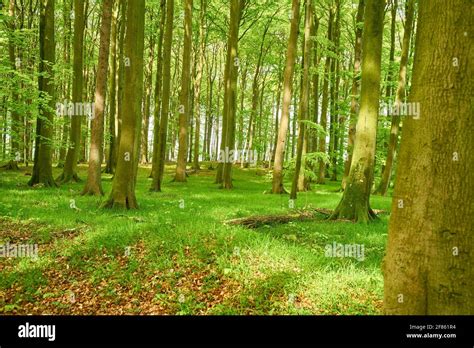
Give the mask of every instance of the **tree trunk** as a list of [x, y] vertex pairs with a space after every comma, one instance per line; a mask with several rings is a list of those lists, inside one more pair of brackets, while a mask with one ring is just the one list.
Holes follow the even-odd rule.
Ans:
[[359, 0], [358, 11], [357, 9], [356, 20], [354, 58], [353, 78], [352, 82], [351, 93], [350, 118], [349, 123], [348, 137], [346, 155], [344, 166], [344, 173], [342, 183], [341, 185], [343, 190], [345, 190], [352, 160], [352, 156], [355, 137], [357, 117], [358, 100], [357, 96], [359, 92], [360, 78], [360, 72], [362, 48], [362, 38], [363, 30], [362, 23], [364, 18], [365, 2], [367, 0]]
[[56, 180], [61, 183], [67, 183], [71, 181], [80, 181], [77, 172], [77, 164], [81, 147], [81, 126], [83, 118], [82, 112], [76, 114], [76, 109], [83, 109], [76, 106], [82, 105], [83, 97], [83, 62], [84, 40], [85, 16], [84, 2], [81, 0], [74, 0], [74, 38], [73, 49], [74, 53], [73, 64], [73, 71], [74, 75], [73, 80], [72, 102], [74, 105], [74, 111], [72, 115], [68, 115], [71, 117], [70, 136], [70, 146], [67, 152], [66, 159], [63, 172]]
[[290, 196], [290, 199], [296, 199], [297, 197], [298, 184], [300, 175], [300, 171], [304, 171], [306, 167], [301, 168], [303, 160], [302, 158], [303, 154], [306, 132], [306, 126], [304, 122], [308, 119], [309, 101], [309, 79], [310, 59], [310, 55], [312, 47], [311, 40], [311, 36], [313, 20], [313, 9], [310, 0], [305, 0], [305, 17], [304, 36], [303, 59], [302, 83], [299, 110], [299, 130], [298, 134], [296, 158], [295, 165], [295, 169]]
[[[161, 115], [159, 125], [157, 122], [158, 111], [155, 107], [155, 128], [159, 126], [158, 136], [158, 141], [156, 143], [156, 149], [154, 149], [156, 162], [154, 165], [154, 169], [152, 185], [149, 191], [161, 192], [161, 186], [163, 178], [166, 152], [166, 147], [168, 123], [169, 116], [170, 98], [171, 66], [171, 54], [173, 30], [174, 8], [174, 0], [166, 0], [166, 23], [164, 35], [162, 79], [160, 80], [163, 84], [161, 107]], [[157, 72], [161, 70], [158, 67]], [[156, 100], [156, 93], [155, 95], [155, 102]]]
[[235, 146], [235, 124], [237, 93], [237, 83], [239, 63], [238, 62], [238, 47], [239, 27], [241, 15], [245, 1], [239, 0], [231, 0], [230, 7], [230, 18], [228, 48], [229, 52], [227, 56], [229, 60], [228, 64], [229, 68], [229, 72], [227, 81], [225, 81], [227, 92], [227, 100], [223, 100], [227, 105], [227, 128], [226, 137], [224, 140], [226, 151], [229, 155], [224, 159], [223, 168], [223, 177], [221, 187], [225, 189], [233, 189], [232, 176], [232, 171], [233, 159], [230, 154]]
[[[400, 61], [400, 65], [396, 95], [395, 105], [400, 105], [404, 100], [407, 75], [407, 69], [411, 34], [414, 18], [414, 0], [409, 0], [407, 6], [405, 28], [402, 45], [402, 49]], [[395, 159], [398, 140], [398, 136], [400, 120], [400, 116], [396, 115], [392, 115], [389, 143], [387, 157], [380, 184], [374, 194], [378, 194], [385, 196], [388, 190], [394, 161]]]
[[174, 180], [176, 182], [186, 182], [187, 146], [187, 141], [188, 121], [191, 113], [189, 93], [191, 76], [191, 62], [192, 40], [192, 0], [185, 0], [184, 4], [185, 8], [184, 29], [185, 33], [184, 34], [183, 59], [182, 68], [180, 100], [179, 113], [179, 145], [176, 169]]
[[197, 58], [197, 73], [194, 86], [194, 99], [195, 121], [195, 140], [193, 158], [193, 167], [196, 171], [200, 169], [199, 160], [200, 151], [201, 115], [201, 110], [202, 110], [200, 102], [201, 94], [201, 85], [203, 73], [204, 66], [205, 52], [205, 37], [204, 33], [205, 19], [206, 4], [207, 0], [201, 0], [200, 18], [199, 41], [199, 50], [197, 50], [198, 57]]
[[55, 103], [54, 71], [53, 67], [55, 63], [55, 22], [54, 18], [55, 8], [55, 0], [42, 0], [40, 4], [41, 5], [40, 26], [39, 30], [40, 34], [40, 59], [39, 70], [42, 74], [39, 75], [39, 91], [48, 96], [49, 100], [45, 99], [40, 105], [39, 116], [37, 122], [35, 146], [35, 154], [33, 172], [28, 185], [32, 186], [38, 184], [42, 184], [48, 187], [57, 186], [52, 175], [52, 148], [53, 126]]
[[[321, 110], [320, 120], [319, 124], [325, 133], [327, 130], [327, 113], [329, 102], [329, 94], [328, 96], [330, 77], [331, 64], [332, 58], [328, 55], [326, 58], [323, 79], [322, 101]], [[319, 163], [319, 168], [318, 175], [317, 184], [325, 184], [326, 168], [326, 161], [320, 158]], [[328, 23], [328, 33], [327, 35], [329, 44], [332, 45], [333, 35], [334, 7], [330, 8]], [[320, 153], [326, 154], [326, 133], [320, 135], [319, 140], [318, 149]]]
[[128, 3], [127, 14], [127, 23], [124, 52], [126, 57], [130, 58], [130, 63], [125, 70], [124, 82], [127, 87], [124, 92], [124, 97], [122, 121], [122, 128], [119, 146], [117, 167], [112, 186], [112, 191], [108, 199], [103, 205], [106, 208], [138, 209], [138, 206], [135, 194], [136, 168], [138, 164], [137, 151], [137, 144], [139, 144], [139, 136], [138, 131], [141, 120], [141, 105], [143, 89], [143, 66], [144, 42], [145, 3], [140, 1]]
[[384, 262], [384, 305], [386, 314], [407, 315], [474, 315], [474, 267], [472, 254], [474, 222], [472, 218], [474, 211], [472, 200], [474, 189], [473, 173], [474, 169], [474, 148], [472, 108], [472, 77], [474, 73], [472, 58], [472, 39], [468, 30], [472, 25], [472, 3], [465, 1], [441, 0], [423, 0], [419, 2], [419, 14], [416, 38], [412, 85], [409, 101], [419, 103], [421, 107], [420, 119], [407, 118], [404, 122], [388, 236], [387, 252]]
[[292, 90], [294, 68], [297, 51], [297, 44], [299, 21], [300, 16], [299, 11], [300, 4], [299, 0], [292, 0], [292, 14], [290, 34], [286, 57], [286, 62], [284, 74], [283, 93], [282, 112], [280, 121], [280, 125], [278, 133], [278, 139], [275, 154], [275, 160], [273, 172], [272, 193], [279, 194], [286, 193], [286, 192], [283, 186], [283, 168], [284, 154], [287, 137]]
[[100, 33], [100, 44], [94, 106], [94, 115], [91, 126], [91, 143], [89, 157], [88, 176], [86, 184], [84, 189], [81, 195], [89, 195], [102, 196], [104, 193], [102, 188], [101, 173], [101, 166], [103, 154], [104, 122], [104, 114], [106, 97], [108, 66], [109, 53], [110, 47], [111, 25], [111, 21], [113, 4], [113, 0], [104, 0], [102, 11], [102, 19]]
[[109, 150], [105, 172], [109, 174], [113, 174], [115, 170], [117, 157], [117, 145], [118, 141], [117, 134], [117, 82], [117, 61], [118, 57], [117, 50], [117, 37], [118, 32], [117, 28], [118, 10], [118, 5], [116, 2], [112, 20], [111, 30], [110, 65], [111, 65], [109, 83], [110, 83], [109, 90], [110, 100], [109, 105]]
[[369, 200], [373, 180], [377, 124], [379, 105], [381, 64], [381, 56], [383, 29], [384, 3], [377, 0], [368, 0], [364, 25], [362, 68], [361, 103], [358, 120], [354, 151], [346, 189], [340, 202], [330, 219], [343, 219], [354, 220], [358, 222], [366, 222], [375, 218], [375, 214], [370, 207]]

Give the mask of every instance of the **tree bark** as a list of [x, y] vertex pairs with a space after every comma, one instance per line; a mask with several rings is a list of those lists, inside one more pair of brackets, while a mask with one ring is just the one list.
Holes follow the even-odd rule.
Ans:
[[474, 268], [472, 255], [474, 222], [472, 218], [474, 211], [472, 200], [474, 189], [473, 173], [474, 169], [474, 148], [472, 108], [472, 77], [474, 73], [472, 58], [472, 39], [469, 30], [472, 26], [472, 4], [466, 1], [440, 0], [421, 0], [419, 6], [412, 84], [409, 102], [419, 103], [421, 111], [417, 118], [407, 117], [404, 122], [388, 235], [387, 253], [384, 262], [384, 305], [386, 314], [407, 315], [474, 315]]
[[299, 21], [300, 16], [299, 11], [300, 4], [299, 0], [292, 0], [292, 15], [290, 33], [286, 57], [286, 61], [284, 74], [283, 93], [282, 112], [278, 134], [278, 140], [275, 153], [275, 160], [273, 172], [272, 193], [277, 194], [287, 193], [286, 192], [283, 185], [283, 166], [285, 146], [287, 138], [292, 89], [294, 69], [297, 51], [297, 44]]
[[91, 141], [89, 157], [88, 176], [86, 184], [84, 189], [81, 195], [89, 195], [102, 196], [104, 193], [102, 188], [101, 171], [101, 167], [104, 149], [103, 150], [104, 127], [104, 114], [106, 97], [108, 66], [110, 43], [112, 14], [112, 10], [114, 2], [113, 0], [104, 0], [102, 11], [102, 19], [100, 31], [100, 44], [94, 106], [94, 115], [91, 126]]
[[127, 13], [127, 23], [124, 52], [126, 57], [130, 59], [129, 64], [125, 69], [124, 83], [127, 87], [124, 92], [124, 97], [122, 121], [122, 128], [119, 146], [117, 167], [112, 186], [112, 191], [108, 199], [102, 206], [108, 208], [137, 209], [138, 206], [135, 194], [136, 168], [138, 166], [137, 149], [139, 142], [139, 135], [138, 131], [141, 120], [141, 105], [143, 90], [143, 66], [144, 42], [145, 3], [141, 1], [133, 1], [128, 4]]
[[[41, 8], [40, 13], [40, 59], [39, 70], [42, 74], [39, 75], [38, 81], [40, 93], [40, 97], [45, 99], [40, 105], [39, 115], [42, 116], [37, 118], [37, 122], [35, 146], [35, 154], [33, 172], [28, 185], [32, 186], [38, 184], [42, 184], [48, 187], [57, 186], [54, 180], [52, 172], [52, 150], [53, 126], [55, 103], [54, 71], [53, 67], [55, 63], [55, 22], [54, 18], [55, 8], [55, 0], [42, 0], [40, 4]], [[50, 100], [45, 98], [46, 94]]]
[[377, 217], [370, 207], [369, 200], [373, 179], [375, 156], [376, 137], [380, 90], [381, 57], [383, 30], [384, 3], [377, 0], [368, 0], [365, 15], [363, 41], [361, 100], [354, 151], [347, 186], [340, 202], [330, 219], [346, 219], [358, 222], [367, 222]]
[[295, 166], [295, 171], [292, 183], [292, 187], [290, 195], [290, 199], [296, 199], [297, 195], [300, 172], [305, 170], [305, 166], [302, 167], [304, 146], [306, 133], [306, 126], [304, 121], [308, 119], [309, 103], [309, 70], [311, 65], [310, 62], [310, 55], [312, 47], [311, 39], [311, 35], [313, 20], [313, 9], [310, 0], [305, 0], [305, 17], [304, 36], [303, 59], [302, 84], [299, 110], [299, 128], [297, 144], [297, 148]]
[[[149, 191], [161, 192], [161, 186], [163, 178], [166, 152], [166, 146], [170, 101], [171, 64], [171, 54], [173, 30], [174, 8], [174, 0], [166, 0], [166, 22], [164, 35], [163, 56], [163, 71], [161, 80], [163, 84], [161, 106], [161, 113], [160, 122], [155, 124], [155, 127], [159, 127], [157, 144], [156, 149], [156, 164], [154, 165], [155, 171], [153, 175], [152, 185]], [[155, 107], [155, 123], [157, 121], [157, 110]]]
[[[400, 61], [400, 65], [396, 95], [395, 105], [400, 105], [404, 100], [407, 75], [407, 69], [411, 34], [414, 18], [414, 0], [409, 0], [407, 4], [405, 28], [402, 45], [402, 51]], [[400, 121], [400, 116], [396, 115], [392, 115], [389, 144], [388, 148], [387, 157], [380, 184], [374, 193], [385, 196], [388, 190], [394, 161], [396, 156], [396, 152], [397, 146]]]
[[364, 18], [365, 2], [367, 0], [359, 0], [358, 10], [356, 15], [355, 30], [354, 62], [351, 92], [350, 117], [349, 122], [348, 137], [346, 155], [344, 166], [344, 173], [342, 183], [341, 185], [343, 190], [345, 190], [352, 160], [352, 156], [355, 137], [357, 117], [358, 99], [357, 97], [359, 92], [360, 80], [360, 72], [362, 49], [362, 40], [363, 28], [362, 23]]
[[[74, 109], [83, 102], [83, 62], [84, 40], [85, 16], [84, 2], [81, 0], [74, 0], [74, 36], [73, 49], [74, 53], [73, 64], [73, 71], [74, 75], [73, 80], [72, 102], [74, 105]], [[70, 141], [70, 146], [67, 152], [63, 173], [55, 180], [63, 184], [72, 181], [81, 181], [77, 174], [77, 162], [78, 162], [81, 140], [81, 125], [84, 115], [78, 115], [74, 113], [70, 115], [71, 119], [70, 133], [69, 137]]]

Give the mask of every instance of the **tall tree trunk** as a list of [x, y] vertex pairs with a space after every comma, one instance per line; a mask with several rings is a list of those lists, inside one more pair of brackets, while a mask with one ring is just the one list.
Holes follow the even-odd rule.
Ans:
[[292, 14], [290, 34], [287, 51], [285, 69], [284, 74], [283, 93], [282, 112], [280, 121], [280, 125], [278, 133], [278, 140], [275, 153], [275, 160], [273, 172], [272, 193], [281, 194], [286, 192], [283, 186], [283, 168], [284, 154], [287, 137], [292, 90], [294, 68], [297, 51], [297, 42], [299, 22], [300, 15], [299, 10], [300, 4], [299, 0], [292, 0]]
[[232, 176], [232, 171], [233, 159], [230, 154], [235, 146], [235, 121], [237, 96], [238, 60], [238, 49], [239, 27], [242, 12], [245, 1], [239, 0], [231, 0], [230, 7], [230, 18], [228, 48], [229, 52], [227, 56], [229, 60], [229, 72], [227, 81], [225, 81], [227, 92], [227, 100], [223, 100], [227, 105], [227, 126], [226, 138], [223, 140], [226, 146], [226, 154], [229, 153], [224, 160], [223, 167], [223, 173], [222, 188], [227, 189], [233, 189]]
[[472, 3], [465, 1], [443, 0], [421, 0], [418, 5], [419, 12], [416, 38], [412, 85], [409, 101], [419, 103], [421, 107], [420, 119], [407, 118], [404, 122], [388, 235], [387, 253], [384, 262], [384, 305], [386, 314], [419, 315], [474, 315], [474, 268], [472, 250], [474, 243], [473, 196], [474, 146], [472, 108], [472, 77], [474, 73], [472, 57], [472, 39], [468, 30], [472, 27]]
[[127, 13], [127, 23], [124, 52], [126, 57], [130, 58], [130, 63], [125, 70], [125, 77], [124, 82], [127, 87], [124, 92], [124, 97], [122, 121], [122, 128], [119, 146], [117, 167], [112, 186], [112, 191], [108, 199], [102, 206], [108, 208], [137, 209], [138, 206], [135, 194], [136, 168], [138, 166], [137, 149], [139, 142], [139, 135], [138, 131], [141, 120], [141, 105], [143, 90], [143, 66], [144, 42], [145, 3], [140, 1], [132, 1], [128, 4]]
[[295, 174], [294, 174], [290, 196], [291, 200], [297, 198], [298, 183], [301, 169], [304, 173], [305, 167], [302, 168], [304, 141], [306, 133], [306, 126], [304, 122], [308, 119], [309, 101], [309, 79], [310, 59], [310, 55], [312, 47], [311, 40], [311, 35], [313, 20], [313, 11], [311, 3], [311, 0], [305, 0], [305, 17], [304, 36], [303, 59], [303, 63], [301, 95], [299, 109], [299, 128], [297, 144], [297, 149], [295, 165]]
[[[163, 54], [163, 58], [162, 80], [163, 85], [161, 103], [161, 113], [160, 122], [155, 124], [155, 127], [159, 127], [158, 136], [158, 140], [154, 152], [156, 152], [156, 162], [154, 166], [154, 170], [152, 184], [150, 191], [161, 192], [161, 186], [163, 178], [166, 152], [166, 147], [170, 102], [171, 63], [171, 54], [173, 30], [174, 8], [174, 0], [166, 0], [166, 22], [164, 34]], [[155, 123], [157, 121], [157, 110], [155, 107]], [[160, 71], [159, 67], [156, 71]], [[156, 100], [156, 93], [155, 95], [155, 102]]]
[[336, 0], [335, 4], [336, 12], [334, 30], [334, 52], [335, 56], [332, 60], [331, 87], [331, 112], [330, 110], [331, 117], [330, 128], [331, 126], [330, 139], [330, 146], [329, 150], [331, 170], [331, 181], [337, 181], [338, 157], [338, 142], [340, 126], [339, 111], [338, 103], [339, 97], [340, 67], [339, 49], [340, 33], [340, 0]]
[[342, 189], [345, 190], [352, 160], [352, 156], [355, 137], [357, 117], [358, 98], [357, 97], [359, 92], [360, 80], [360, 72], [362, 49], [362, 38], [363, 30], [362, 23], [364, 18], [365, 2], [367, 0], [359, 0], [359, 3], [355, 23], [355, 35], [354, 58], [353, 79], [352, 81], [351, 94], [350, 115], [346, 156], [344, 164], [344, 173], [342, 183]]
[[81, 195], [91, 195], [102, 196], [104, 193], [102, 188], [101, 173], [101, 166], [103, 155], [104, 121], [104, 116], [107, 84], [108, 64], [110, 46], [111, 26], [111, 21], [113, 4], [113, 0], [104, 0], [102, 11], [102, 19], [100, 31], [100, 44], [94, 106], [94, 115], [91, 126], [91, 142], [89, 158], [88, 175], [87, 181], [84, 189]]
[[187, 140], [188, 122], [191, 112], [191, 108], [189, 94], [190, 86], [192, 39], [192, 0], [185, 0], [184, 4], [185, 8], [184, 29], [185, 33], [184, 34], [183, 59], [182, 68], [180, 100], [179, 113], [179, 145], [176, 169], [174, 180], [176, 182], [186, 182], [187, 146]]
[[117, 134], [117, 59], [119, 58], [117, 52], [117, 47], [118, 29], [117, 31], [118, 10], [119, 4], [116, 2], [113, 14], [111, 29], [110, 65], [109, 90], [110, 99], [109, 106], [109, 146], [108, 150], [109, 150], [105, 172], [109, 174], [113, 174], [115, 170], [117, 157], [117, 145], [118, 141]]
[[[326, 132], [327, 130], [327, 112], [329, 104], [329, 95], [328, 95], [330, 79], [330, 73], [332, 61], [331, 57], [328, 55], [326, 58], [323, 79], [322, 101], [321, 110], [320, 121], [319, 123], [323, 131]], [[329, 45], [333, 45], [333, 33], [334, 11], [334, 7], [330, 8], [328, 23], [328, 32], [327, 34]], [[325, 184], [326, 168], [326, 161], [320, 158], [319, 163], [319, 168], [318, 175], [317, 184]], [[319, 138], [318, 151], [324, 154], [328, 153], [327, 152], [326, 147], [326, 134], [321, 134]]]
[[363, 41], [361, 100], [353, 157], [347, 185], [340, 202], [332, 215], [330, 219], [347, 219], [359, 222], [366, 222], [376, 217], [370, 207], [369, 200], [373, 180], [377, 124], [380, 90], [381, 56], [383, 29], [384, 3], [377, 0], [368, 0], [365, 15]]
[[[55, 8], [55, 0], [41, 0], [40, 21], [40, 26], [39, 30], [40, 36], [40, 59], [39, 70], [41, 73], [39, 76], [39, 89], [44, 100], [40, 105], [39, 116], [37, 122], [35, 146], [35, 154], [33, 172], [28, 185], [42, 184], [49, 187], [56, 186], [52, 172], [52, 148], [53, 126], [55, 103], [54, 71], [53, 67], [55, 63], [55, 22], [54, 18]], [[49, 96], [44, 99], [44, 95]]]
[[[84, 40], [85, 17], [84, 2], [81, 0], [74, 0], [74, 35], [73, 52], [74, 50], [73, 70], [74, 74], [73, 81], [72, 101], [74, 105], [74, 110], [79, 109], [75, 106], [82, 104], [83, 100], [83, 62]], [[77, 172], [77, 164], [79, 155], [81, 140], [81, 125], [84, 115], [80, 114], [79, 115], [74, 112], [71, 116], [70, 137], [70, 146], [67, 152], [66, 159], [63, 172], [56, 180], [62, 183], [67, 183], [71, 181], [80, 181]]]
[[[400, 61], [400, 65], [396, 95], [395, 105], [400, 106], [403, 101], [404, 101], [407, 76], [407, 69], [411, 34], [414, 18], [414, 0], [409, 0], [407, 4], [405, 28], [402, 45], [402, 49]], [[387, 157], [384, 169], [382, 173], [382, 179], [375, 193], [385, 196], [388, 190], [394, 161], [395, 159], [398, 140], [398, 136], [400, 120], [400, 116], [396, 115], [392, 115], [389, 143]]]
[[205, 16], [206, 6], [207, 0], [201, 0], [200, 18], [199, 41], [199, 50], [197, 50], [198, 57], [197, 58], [197, 72], [194, 87], [194, 99], [195, 121], [195, 140], [193, 158], [193, 167], [196, 171], [200, 169], [199, 160], [200, 151], [201, 115], [201, 110], [202, 110], [200, 101], [201, 97], [201, 85], [203, 73], [204, 66], [205, 52], [205, 37], [204, 32], [205, 20]]
[[163, 59], [163, 43], [164, 31], [166, 20], [166, 0], [161, 0], [160, 5], [160, 17], [157, 50], [157, 57], [156, 78], [154, 96], [154, 118], [153, 141], [152, 164], [152, 170], [149, 177], [153, 178], [156, 174], [156, 172], [158, 161], [158, 156], [160, 152], [158, 147], [160, 132], [159, 134], [160, 124], [161, 102], [162, 91]]
[[[20, 159], [20, 116], [18, 112], [19, 105], [19, 97], [16, 84], [15, 82], [11, 91], [12, 102], [11, 100], [12, 107], [10, 108], [11, 116], [11, 126], [10, 141], [11, 143], [10, 160], [8, 164], [4, 168], [8, 170], [19, 170], [18, 163]], [[14, 37], [16, 29], [15, 10], [16, 4], [16, 0], [10, 0], [9, 9], [9, 22], [8, 29], [9, 33], [8, 38], [8, 47], [10, 64], [13, 72], [17, 71], [17, 63], [16, 65], [17, 58], [15, 52], [16, 49], [14, 41]], [[12, 81], [17, 81], [16, 76], [12, 76]]]

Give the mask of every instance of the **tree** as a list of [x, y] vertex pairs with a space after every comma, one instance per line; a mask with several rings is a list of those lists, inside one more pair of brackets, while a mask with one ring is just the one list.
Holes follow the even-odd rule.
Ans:
[[384, 3], [377, 0], [368, 0], [366, 5], [363, 38], [361, 97], [360, 109], [357, 124], [353, 156], [346, 189], [340, 202], [330, 218], [335, 219], [347, 219], [359, 222], [366, 222], [376, 217], [371, 208], [369, 202], [370, 193], [373, 182], [377, 122], [379, 106], [381, 63], [381, 55], [383, 31]]
[[[154, 163], [154, 170], [151, 191], [161, 192], [161, 184], [163, 179], [165, 160], [165, 156], [167, 133], [169, 114], [171, 70], [171, 54], [173, 31], [174, 7], [174, 0], [166, 0], [166, 22], [164, 35], [163, 56], [163, 72], [162, 79], [163, 85], [161, 107], [161, 115], [159, 124], [155, 122], [155, 138], [157, 135], [159, 140], [155, 141], [156, 145], [154, 159], [157, 163]], [[158, 133], [156, 131], [156, 127], [160, 127]], [[155, 112], [155, 121], [157, 115]]]
[[[332, 59], [330, 54], [327, 54], [325, 62], [324, 74], [323, 78], [324, 80], [323, 84], [321, 112], [319, 125], [324, 132], [319, 138], [319, 142], [318, 146], [321, 153], [326, 153], [326, 135], [324, 134], [327, 130], [327, 113], [329, 102], [329, 93], [330, 71]], [[327, 36], [329, 45], [332, 45], [333, 35], [334, 9], [332, 5], [329, 10], [328, 27], [328, 31]], [[319, 163], [319, 168], [318, 175], [317, 184], [325, 184], [326, 168], [326, 163], [321, 157]]]
[[295, 170], [290, 197], [292, 200], [297, 198], [298, 183], [301, 169], [304, 173], [305, 168], [302, 164], [303, 150], [306, 133], [305, 120], [307, 120], [309, 115], [309, 79], [310, 59], [310, 55], [312, 47], [311, 40], [311, 35], [313, 20], [313, 10], [310, 0], [305, 0], [305, 18], [304, 35], [302, 84], [301, 91], [299, 119], [299, 131], [297, 143], [297, 148]]
[[[226, 136], [223, 140], [230, 154], [235, 145], [235, 126], [236, 108], [237, 94], [238, 62], [238, 51], [239, 25], [243, 8], [245, 2], [241, 0], [231, 0], [230, 7], [230, 20], [229, 29], [228, 48], [229, 52], [227, 55], [229, 70], [228, 78], [225, 82], [227, 93], [227, 99], [223, 101], [227, 104], [227, 129]], [[232, 156], [230, 155], [224, 159], [223, 168], [223, 173], [222, 188], [227, 189], [232, 189]]]
[[126, 65], [124, 80], [125, 85], [123, 106], [122, 127], [118, 151], [118, 158], [116, 171], [112, 186], [112, 191], [108, 199], [103, 206], [107, 208], [111, 208], [116, 207], [130, 209], [137, 209], [138, 206], [135, 194], [136, 168], [138, 165], [137, 151], [140, 135], [138, 131], [141, 120], [141, 105], [143, 90], [143, 66], [144, 42], [145, 3], [141, 1], [129, 2], [127, 9], [127, 22], [124, 52], [129, 61]]
[[103, 154], [104, 122], [104, 114], [106, 97], [108, 66], [110, 44], [111, 23], [113, 0], [104, 0], [102, 11], [102, 20], [100, 32], [100, 46], [94, 105], [94, 117], [92, 121], [91, 132], [91, 142], [89, 159], [88, 176], [86, 184], [82, 194], [85, 195], [95, 195], [100, 196], [104, 194], [103, 192], [101, 178], [101, 166]]
[[38, 83], [40, 94], [42, 101], [40, 104], [39, 115], [37, 119], [36, 131], [34, 164], [32, 176], [28, 184], [31, 186], [38, 184], [42, 184], [48, 187], [56, 186], [52, 173], [52, 151], [53, 125], [55, 106], [54, 68], [55, 60], [55, 22], [54, 18], [55, 8], [55, 0], [42, 0], [40, 4], [41, 8], [40, 13], [40, 29], [39, 27], [40, 56], [39, 71], [41, 72]]
[[[402, 45], [402, 50], [400, 60], [400, 66], [398, 80], [398, 87], [397, 87], [395, 104], [400, 110], [401, 103], [403, 102], [405, 95], [405, 90], [407, 75], [407, 68], [411, 33], [413, 25], [414, 13], [414, 0], [409, 0], [407, 4], [405, 28]], [[379, 194], [385, 196], [389, 187], [392, 170], [396, 154], [396, 150], [398, 142], [400, 119], [400, 115], [392, 115], [389, 144], [388, 149], [386, 162], [382, 174], [381, 182], [375, 192], [375, 194]]]
[[300, 15], [299, 10], [300, 3], [299, 0], [292, 0], [292, 15], [290, 33], [288, 44], [284, 74], [282, 111], [278, 133], [278, 139], [275, 154], [275, 159], [273, 172], [272, 193], [279, 194], [285, 193], [285, 190], [283, 186], [283, 169], [284, 153], [288, 129], [290, 108], [292, 93], [292, 86], [295, 62], [297, 51], [297, 42], [299, 22]]
[[[12, 133], [10, 134], [11, 138], [11, 146], [10, 161], [4, 168], [8, 170], [19, 170], [18, 164], [20, 152], [19, 135], [20, 137], [20, 116], [17, 110], [18, 106], [19, 98], [16, 85], [12, 90], [12, 103], [11, 114], [12, 128], [11, 126]], [[16, 46], [15, 48], [14, 37], [16, 28], [15, 21], [15, 14], [16, 0], [10, 0], [9, 9], [9, 23], [8, 27], [9, 31], [8, 45], [9, 57], [12, 71], [16, 73], [16, 62], [17, 58], [15, 54]], [[14, 79], [15, 75], [13, 74], [12, 78]]]
[[362, 48], [362, 40], [363, 28], [362, 23], [364, 16], [365, 0], [359, 0], [359, 2], [355, 22], [355, 34], [354, 57], [353, 74], [351, 92], [350, 114], [346, 155], [346, 159], [344, 163], [344, 173], [342, 183], [342, 189], [345, 189], [352, 160], [353, 147], [354, 143], [357, 118], [357, 109], [358, 103], [357, 96], [359, 92], [360, 78], [360, 72]]
[[201, 108], [200, 100], [201, 96], [201, 88], [203, 73], [205, 57], [205, 44], [206, 46], [205, 38], [205, 15], [207, 0], [201, 0], [200, 16], [199, 37], [199, 47], [196, 51], [198, 57], [196, 57], [197, 62], [198, 62], [195, 81], [194, 86], [194, 97], [195, 127], [195, 140], [193, 156], [193, 167], [196, 171], [200, 169], [199, 161], [200, 147], [200, 142]]
[[74, 32], [73, 53], [74, 51], [73, 65], [74, 77], [73, 81], [72, 102], [74, 105], [74, 111], [71, 116], [70, 137], [70, 146], [67, 152], [66, 159], [63, 172], [56, 180], [61, 183], [66, 183], [72, 181], [80, 181], [77, 172], [77, 163], [79, 155], [81, 138], [81, 124], [83, 116], [80, 111], [77, 115], [76, 110], [82, 110], [82, 106], [83, 98], [83, 62], [85, 17], [84, 2], [81, 0], [74, 0]]
[[474, 286], [472, 248], [474, 241], [472, 232], [474, 227], [472, 198], [474, 190], [473, 172], [474, 164], [472, 130], [474, 126], [472, 115], [472, 79], [466, 78], [474, 73], [472, 60], [469, 54], [472, 44], [468, 31], [472, 22], [471, 3], [452, 1], [420, 1], [410, 102], [420, 104], [419, 119], [407, 118], [404, 122], [391, 216], [389, 227], [387, 252], [384, 263], [384, 301], [386, 314], [447, 315], [472, 315], [474, 311]]
[[185, 0], [184, 4], [185, 8], [184, 24], [185, 32], [184, 36], [183, 57], [180, 98], [179, 115], [179, 148], [176, 169], [174, 181], [179, 182], [186, 182], [187, 144], [187, 138], [188, 122], [191, 109], [189, 94], [191, 74], [191, 61], [192, 39], [192, 0]]

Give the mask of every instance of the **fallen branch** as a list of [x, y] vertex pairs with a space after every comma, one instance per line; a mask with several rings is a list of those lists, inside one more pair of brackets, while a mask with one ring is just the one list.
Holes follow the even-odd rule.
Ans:
[[[315, 208], [311, 210], [306, 210], [298, 211], [289, 214], [275, 215], [258, 215], [249, 217], [233, 219], [225, 221], [224, 220], [224, 224], [234, 226], [238, 225], [243, 226], [247, 228], [257, 228], [264, 225], [285, 224], [293, 221], [297, 221], [312, 220], [317, 219], [316, 213], [323, 214], [326, 218], [332, 214], [333, 210], [322, 208]], [[377, 214], [386, 213], [385, 211], [381, 210], [373, 210]]]

